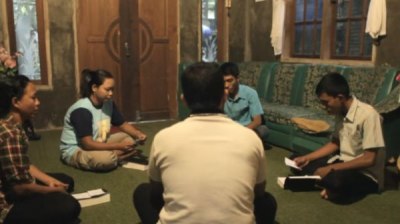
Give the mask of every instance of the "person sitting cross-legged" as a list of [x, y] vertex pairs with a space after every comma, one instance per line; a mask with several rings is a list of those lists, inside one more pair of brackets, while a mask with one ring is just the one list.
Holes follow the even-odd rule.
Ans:
[[[82, 98], [73, 104], [68, 110], [65, 116], [60, 146], [62, 161], [68, 165], [84, 170], [97, 171], [108, 171], [116, 168], [123, 160], [135, 155], [138, 151], [134, 148], [138, 144], [144, 144], [147, 138], [147, 136], [134, 126], [125, 121], [112, 99], [115, 82], [112, 74], [105, 70], [100, 69], [96, 70], [86, 69], [82, 71], [81, 94]], [[120, 132], [111, 134], [111, 125], [119, 128]]]
[[157, 133], [152, 144], [149, 160], [149, 171], [150, 183], [143, 183], [135, 189], [133, 197], [134, 205], [143, 224], [166, 223], [229, 223], [252, 224], [256, 222], [260, 224], [270, 224], [274, 223], [277, 205], [273, 196], [265, 191], [266, 181], [266, 171], [264, 150], [260, 139], [255, 132], [235, 122], [223, 113], [223, 106], [225, 98], [223, 77], [217, 64], [211, 63], [196, 63], [186, 68], [182, 75], [181, 81], [184, 101], [191, 111], [190, 117]]
[[65, 224], [79, 223], [79, 216], [81, 208], [77, 200], [68, 193], [73, 191], [74, 185], [74, 181], [70, 176], [60, 173], [45, 173], [30, 162], [28, 155], [29, 142], [26, 134], [23, 129], [23, 122], [30, 119], [37, 113], [40, 103], [37, 97], [37, 91], [35, 85], [26, 77], [21, 75], [0, 77], [0, 215], [0, 223], [9, 224], [24, 224], [28, 223], [37, 224], [52, 224], [56, 223]]
[[[334, 132], [331, 141], [315, 151], [305, 155], [300, 156], [294, 155], [292, 157], [297, 165], [303, 169], [295, 174], [312, 174], [321, 176], [321, 180], [319, 184], [323, 189], [321, 193], [322, 198], [341, 203], [346, 201], [353, 202], [361, 198], [370, 193], [377, 193], [383, 189], [384, 167], [385, 159], [384, 142], [381, 125], [381, 118], [378, 112], [371, 106], [358, 100], [355, 96], [350, 95], [349, 85], [344, 77], [337, 73], [328, 73], [321, 79], [316, 88], [316, 93], [321, 103], [325, 108], [328, 113], [336, 116], [336, 123]], [[339, 155], [337, 160], [331, 157]]]
[[244, 84], [240, 84], [239, 71], [237, 64], [230, 62], [226, 62], [220, 66], [224, 78], [225, 86], [225, 90], [228, 95], [228, 97], [224, 105], [224, 111], [230, 118], [248, 128], [256, 132], [261, 139], [266, 150], [272, 147], [267, 143], [268, 129], [266, 125], [265, 125], [263, 108], [262, 107], [257, 92], [252, 88]]

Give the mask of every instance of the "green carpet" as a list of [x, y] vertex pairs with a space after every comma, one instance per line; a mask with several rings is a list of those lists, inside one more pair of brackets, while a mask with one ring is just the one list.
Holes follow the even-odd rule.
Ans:
[[[400, 223], [400, 193], [396, 190], [388, 190], [379, 195], [370, 195], [358, 202], [348, 205], [337, 205], [324, 200], [319, 197], [319, 192], [293, 192], [281, 189], [276, 182], [277, 176], [285, 176], [290, 173], [283, 163], [283, 157], [290, 155], [290, 152], [284, 149], [274, 147], [266, 152], [267, 168], [267, 190], [275, 196], [278, 202], [278, 210], [276, 222], [280, 224], [311, 224], [315, 223], [334, 224], [355, 224], [359, 223], [366, 224], [395, 224]], [[32, 162], [45, 172], [63, 172], [73, 177], [76, 185], [75, 192], [81, 192], [97, 188], [106, 188], [111, 194], [111, 202], [94, 206], [83, 208], [80, 217], [83, 224], [136, 224], [140, 222], [132, 203], [132, 191], [140, 183], [147, 181], [146, 172], [122, 168], [106, 173], [97, 173], [81, 171], [67, 166], [60, 162], [58, 146], [61, 130], [41, 131], [42, 140], [31, 142], [31, 147], [29, 153]], [[169, 122], [145, 123], [136, 125], [149, 135], [148, 143], [141, 147], [145, 154], [148, 154], [151, 142], [156, 132], [173, 123]]]

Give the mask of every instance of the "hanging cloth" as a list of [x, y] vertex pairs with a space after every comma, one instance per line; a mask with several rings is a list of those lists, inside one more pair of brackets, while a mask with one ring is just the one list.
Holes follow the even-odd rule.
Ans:
[[366, 28], [365, 32], [369, 34], [373, 39], [378, 39], [378, 38], [386, 35], [386, 0], [371, 0], [369, 6], [366, 24]]
[[273, 0], [272, 7], [272, 24], [270, 37], [271, 39], [271, 44], [274, 49], [274, 54], [279, 56], [282, 52], [283, 38], [284, 25], [285, 11], [285, 0]]

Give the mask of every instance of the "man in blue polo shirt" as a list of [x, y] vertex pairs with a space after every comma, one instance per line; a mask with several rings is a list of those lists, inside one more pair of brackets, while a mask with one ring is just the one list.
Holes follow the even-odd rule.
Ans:
[[239, 123], [255, 131], [263, 142], [265, 150], [271, 147], [266, 143], [266, 139], [268, 135], [268, 128], [264, 123], [263, 114], [264, 114], [257, 92], [253, 88], [239, 83], [239, 70], [237, 64], [230, 62], [226, 63], [222, 64], [220, 68], [224, 77], [225, 85], [225, 91], [227, 92], [228, 96], [224, 106], [224, 111], [230, 118]]

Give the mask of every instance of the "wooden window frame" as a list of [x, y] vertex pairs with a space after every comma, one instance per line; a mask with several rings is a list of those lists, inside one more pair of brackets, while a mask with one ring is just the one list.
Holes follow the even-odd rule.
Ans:
[[[331, 58], [335, 59], [352, 60], [371, 60], [371, 58], [367, 58], [360, 56], [350, 56], [348, 50], [349, 52], [349, 48], [350, 24], [348, 23], [355, 21], [361, 21], [362, 23], [360, 36], [362, 32], [362, 34], [366, 35], [364, 34], [366, 33], [361, 31], [365, 30], [368, 11], [368, 6], [367, 2], [363, 0], [363, 14], [359, 17], [355, 17], [352, 15], [348, 15], [351, 13], [354, 1], [352, 1], [349, 5], [348, 14], [346, 17], [338, 19], [334, 18], [333, 24], [336, 25], [337, 22], [343, 21], [347, 21], [346, 28], [346, 39], [345, 56], [335, 56], [333, 53], [333, 49], [335, 49], [335, 38], [337, 29], [336, 28], [332, 29], [332, 43], [331, 48], [332, 50], [331, 55], [332, 53]], [[360, 44], [362, 53], [360, 54], [362, 55], [365, 49], [364, 44], [364, 38], [361, 38], [361, 40]], [[337, 7], [332, 7], [333, 15], [337, 15]]]
[[[35, 84], [40, 86], [42, 88], [50, 87], [51, 83], [51, 69], [50, 58], [49, 43], [50, 41], [48, 29], [48, 16], [47, 0], [36, 0], [37, 25], [38, 27], [39, 53], [40, 60], [41, 80], [32, 80]], [[10, 52], [16, 52], [16, 38], [14, 20], [13, 4], [13, 0], [6, 0], [5, 3], [7, 21], [6, 24], [8, 32], [8, 37], [10, 49]]]
[[[323, 9], [323, 16], [321, 28], [321, 44], [320, 49], [321, 49], [319, 58], [309, 58], [296, 57], [292, 56], [294, 45], [294, 35], [295, 7], [295, 0], [285, 0], [286, 8], [286, 12], [285, 16], [284, 29], [283, 46], [281, 58], [280, 58], [282, 62], [295, 63], [324, 64], [335, 64], [355, 66], [374, 66], [376, 61], [376, 52], [377, 50], [375, 45], [372, 46], [372, 51], [370, 60], [360, 60], [355, 58], [347, 59], [338, 58], [332, 57], [332, 53], [334, 41], [334, 33], [336, 16], [334, 8], [337, 8], [331, 5], [336, 4], [336, 0], [324, 0]], [[326, 32], [327, 29], [331, 32]]]
[[217, 44], [218, 48], [217, 53], [217, 61], [226, 61], [228, 60], [229, 52], [228, 53], [229, 45], [229, 19], [228, 21], [229, 13], [229, 9], [230, 5], [226, 5], [228, 4], [224, 1], [222, 0], [217, 0], [217, 25], [218, 29]]
[[[303, 15], [303, 20], [298, 22], [299, 21], [294, 20], [294, 24], [293, 26], [295, 31], [296, 26], [299, 25], [302, 27], [303, 31], [304, 31], [306, 25], [313, 25], [314, 29], [313, 30], [312, 37], [314, 41], [312, 42], [316, 41], [317, 37], [317, 35], [315, 27], [316, 25], [320, 25], [321, 27], [321, 34], [322, 32], [322, 25], [323, 17], [321, 17], [321, 21], [314, 17], [312, 20], [306, 20], [307, 7], [304, 4]], [[316, 46], [316, 44], [314, 43], [312, 47], [313, 49], [313, 53], [312, 55], [304, 54], [296, 54], [295, 51], [295, 46], [294, 42], [295, 38], [295, 33], [293, 33], [292, 52], [293, 57], [310, 58], [320, 58], [320, 54], [321, 50], [319, 52], [315, 52]], [[304, 39], [305, 35], [303, 32], [301, 45], [304, 50], [305, 43]], [[295, 8], [294, 6], [292, 9], [294, 17], [295, 17], [296, 13]], [[314, 15], [316, 14], [317, 10], [315, 7], [314, 11]], [[313, 3], [317, 4], [317, 0]]]

